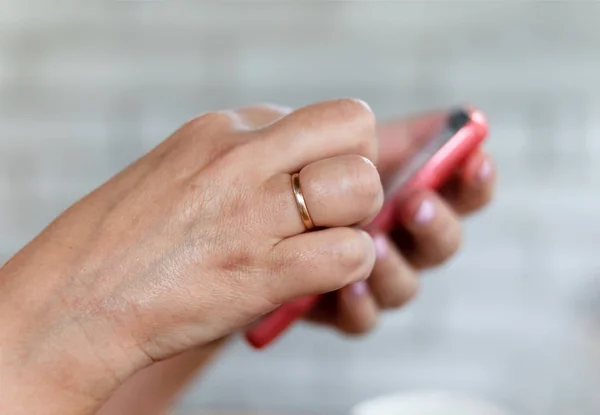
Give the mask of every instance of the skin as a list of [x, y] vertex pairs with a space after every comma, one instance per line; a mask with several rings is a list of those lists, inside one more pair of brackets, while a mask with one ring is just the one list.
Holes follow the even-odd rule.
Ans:
[[[368, 334], [375, 326], [380, 312], [399, 308], [408, 303], [418, 290], [418, 278], [421, 271], [443, 264], [460, 247], [460, 219], [480, 210], [492, 200], [495, 184], [495, 172], [492, 160], [488, 154], [478, 151], [467, 160], [462, 168], [438, 193], [420, 192], [412, 195], [399, 206], [398, 230], [408, 234], [414, 242], [411, 247], [406, 241], [394, 240], [390, 235], [375, 235], [377, 258], [373, 271], [366, 284], [357, 283], [330, 294], [327, 299], [309, 318], [312, 323], [325, 324], [348, 335]], [[138, 373], [114, 394], [97, 415], [164, 415], [193, 379], [216, 358], [227, 343], [226, 338], [207, 347], [190, 351], [169, 360], [154, 365]], [[427, 137], [431, 130], [445, 114], [441, 111], [411, 118], [392, 121], [377, 125], [377, 133], [379, 144], [379, 171], [383, 179], [393, 173], [411, 151], [409, 144], [419, 143], [421, 137]], [[256, 122], [268, 122], [287, 114], [291, 110], [269, 107], [252, 107], [257, 117]], [[430, 202], [436, 207], [431, 221], [418, 222], [415, 217], [422, 202]]]
[[[398, 208], [405, 232], [394, 244], [390, 234], [370, 236], [354, 227], [369, 222], [380, 209], [383, 198], [381, 181], [395, 164], [392, 155], [402, 153], [399, 136], [419, 133], [419, 121], [377, 130], [374, 114], [359, 100], [337, 100], [314, 104], [282, 117], [285, 111], [268, 105], [202, 115], [182, 127], [158, 147], [65, 212], [0, 270], [0, 384], [0, 412], [8, 414], [94, 414], [101, 408], [130, 408], [129, 413], [159, 413], [199, 367], [207, 363], [225, 342], [226, 337], [282, 303], [304, 295], [337, 291], [311, 318], [349, 333], [364, 333], [374, 326], [379, 309], [399, 307], [415, 294], [418, 270], [441, 263], [459, 247], [458, 214], [467, 214], [489, 201], [494, 174], [479, 175], [489, 158], [481, 153], [473, 156], [440, 195], [428, 192], [413, 194]], [[322, 230], [305, 233], [289, 185], [290, 174], [298, 171], [312, 219]], [[131, 398], [141, 392], [145, 398], [160, 390], [151, 409], [136, 412]], [[161, 387], [160, 378], [173, 379]], [[378, 161], [380, 144], [385, 156]]]

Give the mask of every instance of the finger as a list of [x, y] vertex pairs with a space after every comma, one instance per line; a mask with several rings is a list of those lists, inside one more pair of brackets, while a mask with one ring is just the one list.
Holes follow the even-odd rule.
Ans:
[[352, 228], [332, 228], [314, 232], [301, 234], [281, 241], [273, 248], [269, 266], [270, 274], [274, 277], [269, 278], [264, 292], [270, 293], [270, 300], [277, 305], [305, 295], [318, 294], [333, 291], [352, 283], [366, 279], [371, 272], [375, 259], [375, 253], [372, 239], [367, 233], [361, 230]]
[[384, 181], [400, 167], [404, 163], [408, 160], [432, 137], [445, 125], [448, 113], [447, 111], [436, 111], [430, 113], [401, 120], [383, 123], [377, 126], [376, 133], [379, 138], [379, 153], [377, 165]]
[[257, 139], [256, 146], [260, 147], [266, 163], [277, 172], [296, 172], [306, 165], [321, 159], [347, 154], [356, 154], [361, 155], [376, 163], [377, 151], [377, 142], [375, 132], [375, 117], [371, 109], [363, 101], [352, 99], [342, 99], [322, 102], [298, 109], [263, 131], [265, 137]]
[[335, 324], [338, 329], [347, 334], [355, 335], [364, 334], [372, 330], [375, 326], [377, 322], [379, 313], [377, 305], [375, 300], [370, 292], [369, 285], [366, 281], [359, 281], [343, 288], [337, 292], [337, 307], [336, 320]]
[[[305, 202], [315, 227], [332, 227], [362, 225], [373, 219], [380, 210], [383, 203], [383, 190], [377, 169], [370, 161], [361, 156], [353, 155], [345, 155], [318, 161], [307, 166], [300, 172], [300, 183]], [[270, 234], [282, 238], [296, 235], [305, 231], [306, 229], [301, 219], [288, 174], [279, 174], [267, 183], [267, 198], [270, 208], [265, 217], [264, 229], [270, 229]]]
[[446, 200], [449, 205], [460, 215], [466, 215], [474, 212], [482, 208], [490, 202], [493, 196], [496, 179], [496, 173], [493, 162], [490, 156], [480, 151], [470, 156], [466, 161], [462, 170], [456, 176], [440, 189], [440, 193]]
[[365, 281], [359, 281], [334, 292], [324, 295], [315, 309], [311, 310], [307, 318], [314, 323], [321, 324], [333, 327], [347, 334], [363, 334], [373, 329], [377, 323], [379, 312], [377, 304], [370, 291], [369, 286]]
[[377, 259], [372, 273], [368, 280], [370, 290], [379, 306], [383, 309], [391, 309], [401, 307], [411, 300], [417, 293], [419, 283], [416, 272], [391, 242], [386, 235], [378, 234], [373, 237], [376, 250], [376, 255]]
[[[214, 143], [212, 150], [207, 152], [203, 146], [195, 146], [191, 147], [185, 143], [181, 147], [181, 151], [185, 153], [185, 157], [195, 161], [189, 165], [196, 166], [214, 158], [216, 154], [221, 154], [241, 144], [254, 139], [254, 135], [244, 132], [257, 130], [273, 123], [287, 115], [292, 109], [274, 104], [262, 104], [204, 114], [188, 122], [187, 126], [196, 130], [201, 130], [216, 135], [227, 134], [233, 131], [243, 133], [230, 135], [227, 140], [221, 140]], [[197, 134], [192, 133], [185, 136], [196, 141]], [[244, 159], [249, 158], [245, 154]]]
[[237, 108], [238, 109], [232, 111], [232, 118], [237, 121], [240, 126], [239, 129], [256, 129], [263, 128], [279, 120], [294, 110], [292, 108], [283, 106], [276, 104], [259, 104], [261, 105], [256, 105]]
[[412, 265], [419, 268], [440, 265], [459, 250], [461, 239], [461, 229], [459, 219], [453, 211], [439, 196], [432, 192], [422, 191], [412, 195], [401, 204], [398, 209], [399, 218], [405, 230], [393, 233], [394, 240]]

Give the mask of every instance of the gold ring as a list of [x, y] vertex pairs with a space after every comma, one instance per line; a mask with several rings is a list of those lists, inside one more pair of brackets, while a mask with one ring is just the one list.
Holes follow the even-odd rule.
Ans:
[[312, 220], [310, 215], [301, 189], [299, 173], [296, 173], [291, 176], [291, 183], [293, 192], [300, 215], [302, 221], [306, 229], [309, 230], [313, 229], [315, 226]]

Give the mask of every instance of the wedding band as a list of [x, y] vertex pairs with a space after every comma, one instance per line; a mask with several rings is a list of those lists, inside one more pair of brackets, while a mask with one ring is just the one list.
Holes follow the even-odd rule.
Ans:
[[312, 220], [307, 207], [302, 191], [300, 183], [300, 178], [299, 173], [296, 173], [291, 176], [291, 183], [293, 192], [300, 215], [302, 221], [306, 229], [309, 230], [313, 229], [315, 226]]

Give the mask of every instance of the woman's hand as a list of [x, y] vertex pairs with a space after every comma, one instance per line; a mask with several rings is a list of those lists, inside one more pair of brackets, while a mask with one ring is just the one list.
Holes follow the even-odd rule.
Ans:
[[[406, 214], [400, 221], [410, 226], [398, 228], [393, 236], [377, 235], [375, 239], [379, 255], [374, 272], [367, 283], [356, 283], [329, 295], [326, 301], [312, 314], [311, 319], [334, 326], [347, 333], [364, 333], [372, 328], [381, 310], [399, 307], [405, 304], [416, 292], [418, 285], [418, 270], [435, 265], [449, 258], [458, 247], [460, 226], [456, 218], [480, 209], [491, 199], [494, 185], [494, 173], [492, 163], [488, 156], [479, 153], [472, 156], [455, 178], [442, 189], [442, 195], [430, 192], [422, 192], [415, 194], [400, 207]], [[114, 394], [98, 415], [154, 415], [163, 414], [181, 392], [184, 385], [210, 361], [226, 342], [219, 341], [152, 366], [138, 373]], [[380, 170], [384, 176], [390, 175], [405, 161], [406, 155], [412, 154], [411, 146], [417, 144], [430, 133], [444, 113], [436, 113], [411, 119], [381, 124], [376, 128], [379, 141], [379, 160]], [[249, 123], [257, 127], [269, 124], [289, 113], [291, 109], [264, 105], [240, 110]], [[433, 203], [435, 220], [430, 219], [421, 226], [414, 217], [422, 201]], [[428, 251], [423, 249], [430, 243], [437, 248]], [[419, 266], [415, 264], [418, 258], [424, 258]], [[409, 233], [415, 226], [417, 231]], [[397, 242], [392, 242], [396, 236]]]
[[[0, 400], [2, 413], [75, 414], [93, 413], [114, 388], [139, 369], [189, 349], [205, 345], [244, 326], [280, 304], [303, 295], [328, 292], [367, 278], [375, 261], [375, 246], [372, 237], [352, 226], [368, 223], [379, 211], [383, 196], [380, 178], [376, 169], [377, 145], [374, 114], [359, 100], [338, 100], [307, 106], [279, 119], [272, 114], [267, 120], [253, 108], [207, 114], [191, 121], [144, 157], [68, 210], [0, 270]], [[290, 185], [290, 175], [300, 171], [300, 181], [313, 220], [320, 230], [306, 234]]]
[[[418, 289], [420, 271], [439, 265], [453, 256], [459, 250], [461, 239], [461, 218], [483, 208], [492, 199], [495, 180], [495, 173], [491, 157], [480, 151], [471, 156], [453, 178], [438, 192], [424, 191], [416, 192], [398, 206], [398, 227], [389, 234], [374, 235], [377, 256], [377, 260], [369, 280], [355, 283], [325, 297], [324, 301], [310, 314], [310, 320], [331, 325], [347, 334], [362, 334], [371, 330], [376, 324], [379, 313], [383, 310], [399, 308], [414, 297]], [[405, 120], [378, 125], [379, 149], [378, 166], [381, 177], [385, 180], [398, 169], [409, 154], [414, 154], [411, 146], [418, 145], [447, 114], [438, 112]]]

